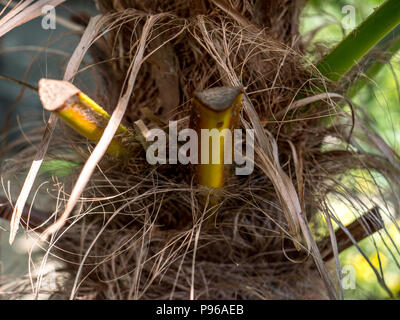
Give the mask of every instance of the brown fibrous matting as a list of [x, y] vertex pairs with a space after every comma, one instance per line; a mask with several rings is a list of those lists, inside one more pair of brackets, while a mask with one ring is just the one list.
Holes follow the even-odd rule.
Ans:
[[[214, 87], [231, 85], [238, 78], [276, 154], [275, 160], [296, 190], [304, 218], [310, 226], [320, 225], [312, 230], [315, 243], [329, 233], [330, 221], [337, 219], [327, 197], [333, 195], [357, 209], [360, 216], [371, 208], [373, 200], [356, 188], [348, 187], [342, 179], [352, 180], [352, 170], [365, 170], [385, 177], [395, 194], [398, 184], [399, 169], [394, 160], [397, 156], [387, 146], [378, 148], [376, 141], [384, 142], [363, 123], [366, 119], [355, 105], [347, 113], [340, 107], [344, 99], [327, 98], [289, 110], [294, 100], [320, 93], [317, 87], [341, 94], [339, 86], [326, 82], [304, 55], [298, 28], [302, 1], [242, 0], [221, 1], [193, 0], [166, 1], [162, 0], [98, 0], [97, 4], [101, 12], [115, 17], [108, 25], [118, 21], [118, 27], [111, 29], [91, 47], [91, 55], [97, 64], [96, 71], [103, 89], [86, 93], [111, 112], [118, 100], [144, 24], [148, 15], [159, 15], [146, 48], [147, 59], [142, 65], [124, 121], [132, 129], [136, 120], [143, 119], [150, 128], [158, 125], [144, 116], [140, 109], [147, 108], [162, 122], [177, 120], [181, 129], [189, 126], [190, 102], [194, 92]], [[320, 257], [307, 253], [306, 241], [302, 242], [300, 254], [292, 243], [297, 241], [290, 229], [281, 204], [289, 199], [281, 199], [273, 182], [262, 169], [263, 161], [256, 152], [256, 168], [251, 176], [236, 176], [232, 167], [217, 203], [210, 201], [204, 188], [197, 186], [193, 168], [185, 165], [149, 166], [143, 149], [138, 147], [128, 162], [119, 163], [107, 155], [100, 164], [101, 169], [92, 178], [66, 228], [60, 231], [52, 241], [51, 254], [65, 261], [71, 277], [65, 288], [65, 297], [88, 299], [315, 299], [332, 298], [332, 289], [340, 293], [333, 260], [327, 268], [332, 271], [332, 282], [322, 281], [316, 262]], [[229, 3], [236, 10], [234, 16], [215, 3]], [[243, 129], [251, 120], [245, 109], [242, 114]], [[56, 192], [61, 208], [67, 196]], [[377, 152], [367, 152], [359, 146], [361, 142]], [[84, 149], [76, 145], [80, 155], [84, 154]], [[384, 211], [386, 201], [378, 204]], [[256, 151], [262, 147], [256, 139]], [[333, 121], [328, 125], [326, 119], [332, 117]], [[380, 191], [385, 187], [376, 183]], [[391, 191], [385, 190], [384, 199]]]

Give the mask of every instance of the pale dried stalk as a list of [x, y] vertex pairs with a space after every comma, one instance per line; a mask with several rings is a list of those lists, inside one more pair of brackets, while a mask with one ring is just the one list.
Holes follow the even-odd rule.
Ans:
[[[80, 32], [84, 32], [84, 28], [77, 24], [62, 17], [56, 15], [55, 19], [57, 24], [61, 25], [68, 29], [72, 31]], [[11, 0], [3, 1], [5, 0], [1, 1], [3, 4], [6, 3], [4, 8], [3, 9], [0, 13], [0, 17], [4, 11], [9, 7], [14, 8], [20, 12], [21, 10], [32, 2], [31, 0], [23, 2], [21, 6], [21, 1], [17, 3], [15, 3]], [[13, 14], [16, 15], [15, 11]]]
[[28, 0], [12, 9], [11, 11], [0, 20], [0, 37], [7, 33], [13, 29], [41, 15], [42, 15], [42, 8], [46, 5], [50, 5], [55, 7], [66, 1], [64, 0], [41, 0], [30, 5], [32, 2], [32, 0]]

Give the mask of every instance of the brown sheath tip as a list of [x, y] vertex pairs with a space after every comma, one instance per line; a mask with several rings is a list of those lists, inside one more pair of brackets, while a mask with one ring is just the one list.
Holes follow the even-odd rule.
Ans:
[[69, 82], [65, 81], [56, 80], [48, 79], [41, 79], [39, 82], [39, 96], [44, 108], [49, 111], [53, 111], [57, 110], [63, 106], [66, 101], [74, 96], [80, 92], [80, 90]]
[[222, 112], [228, 109], [233, 103], [238, 96], [238, 95], [242, 93], [242, 87], [217, 87], [215, 88], [208, 89], [204, 91], [194, 93], [195, 98], [205, 106], [217, 112]]

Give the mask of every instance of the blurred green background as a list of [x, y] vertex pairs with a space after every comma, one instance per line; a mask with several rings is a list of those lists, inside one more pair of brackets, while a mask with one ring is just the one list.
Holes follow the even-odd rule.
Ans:
[[[350, 13], [348, 5], [353, 6], [355, 15], [355, 25], [359, 25], [362, 21], [372, 13], [375, 8], [382, 4], [384, 0], [309, 0], [302, 14], [301, 23], [301, 33], [311, 40], [307, 48], [309, 52], [308, 57], [313, 61], [319, 58], [315, 53], [316, 44], [321, 45], [322, 51], [332, 48], [353, 30], [348, 18]], [[399, 91], [400, 59], [400, 52], [398, 52], [371, 83], [360, 91], [353, 100], [363, 108], [380, 134], [391, 147], [400, 152], [399, 138], [400, 130], [400, 98]], [[386, 235], [380, 236], [376, 234], [360, 242], [360, 246], [375, 267], [382, 272], [385, 282], [394, 295], [399, 299], [400, 289], [400, 256], [395, 244], [400, 244], [400, 233], [396, 226], [389, 221], [385, 221], [391, 239]], [[356, 278], [356, 288], [344, 290], [345, 299], [390, 299], [388, 293], [380, 286], [374, 273], [367, 261], [354, 246], [353, 247], [344, 251], [340, 256], [342, 266], [350, 266], [354, 267]], [[356, 218], [356, 213], [340, 199], [331, 198], [331, 205], [336, 213], [345, 225], [352, 222]], [[378, 191], [372, 182], [369, 173], [359, 172], [353, 175], [351, 183], [357, 184], [357, 188], [367, 192], [369, 196], [374, 197]]]

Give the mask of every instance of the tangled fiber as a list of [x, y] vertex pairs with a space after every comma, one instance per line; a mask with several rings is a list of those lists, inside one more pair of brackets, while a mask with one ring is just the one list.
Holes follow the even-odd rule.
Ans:
[[[302, 1], [209, 0], [98, 0], [96, 4], [102, 14], [101, 27], [87, 42], [94, 63], [87, 67], [97, 88], [90, 87], [78, 75], [75, 84], [112, 113], [128, 83], [127, 79], [138, 58], [141, 62], [123, 120], [126, 126], [133, 129], [135, 121], [142, 118], [148, 127], [167, 129], [168, 120], [177, 120], [181, 129], [189, 126], [190, 102], [194, 92], [220, 86], [242, 86], [245, 92], [240, 126], [255, 129], [255, 172], [248, 177], [229, 174], [217, 204], [210, 200], [211, 191], [197, 185], [193, 167], [182, 165], [149, 166], [143, 149], [138, 147], [128, 162], [117, 162], [109, 156], [103, 157], [65, 226], [50, 239], [46, 255], [62, 260], [69, 276], [57, 294], [76, 299], [331, 299], [341, 297], [339, 252], [333, 221], [346, 231], [330, 202], [333, 198], [354, 208], [357, 217], [377, 206], [387, 218], [394, 221], [397, 210], [399, 178], [398, 157], [368, 124], [368, 120], [359, 107], [344, 98], [343, 86], [326, 82], [305, 55], [298, 29]], [[46, 158], [53, 160], [71, 158], [81, 163], [87, 160], [92, 147], [66, 128], [61, 128], [69, 135], [55, 135]], [[56, 209], [48, 224], [64, 210], [76, 175], [61, 179], [47, 177], [47, 193]], [[17, 171], [32, 158], [35, 148], [28, 148], [2, 165], [3, 181], [15, 179]], [[360, 171], [380, 191], [380, 197], [370, 197], [356, 182]], [[89, 18], [82, 14], [73, 19], [87, 28]], [[326, 249], [335, 257], [331, 263], [325, 263]], [[375, 269], [379, 282], [388, 290], [380, 271]], [[13, 290], [20, 293], [25, 290], [18, 283]], [[35, 293], [40, 292], [40, 284], [35, 283]], [[349, 233], [350, 240], [356, 245], [358, 241]], [[138, 52], [144, 40], [143, 53]]]

